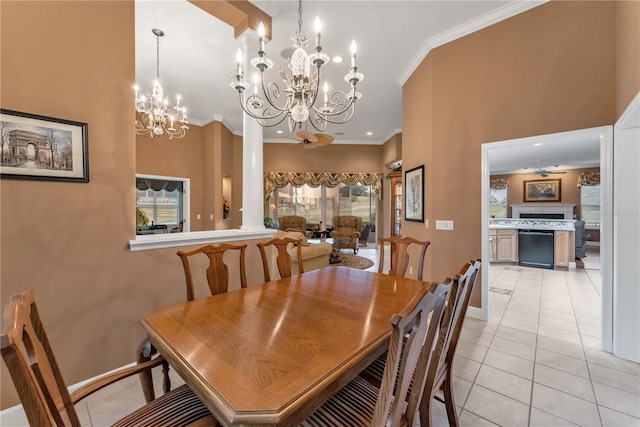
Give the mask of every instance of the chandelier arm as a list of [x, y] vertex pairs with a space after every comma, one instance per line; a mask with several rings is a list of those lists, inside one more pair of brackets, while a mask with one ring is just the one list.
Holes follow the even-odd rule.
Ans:
[[[288, 111], [284, 110], [279, 110], [279, 113], [269, 117], [256, 114], [248, 109], [245, 104], [250, 102], [248, 98], [245, 103], [242, 92], [239, 92], [240, 104], [244, 112], [253, 118], [260, 122], [261, 126], [268, 127], [276, 126], [284, 121], [288, 115]], [[269, 124], [266, 120], [279, 119], [275, 124]]]
[[[290, 108], [288, 100], [287, 96], [287, 102], [283, 108], [278, 107], [272, 100], [269, 94], [269, 92], [265, 86], [264, 81], [264, 72], [261, 72], [261, 84], [264, 97], [269, 104], [275, 109], [284, 113], [289, 111]], [[279, 99], [280, 90], [278, 85], [274, 82], [269, 82], [269, 86], [273, 85], [276, 89], [278, 95], [275, 97]]]

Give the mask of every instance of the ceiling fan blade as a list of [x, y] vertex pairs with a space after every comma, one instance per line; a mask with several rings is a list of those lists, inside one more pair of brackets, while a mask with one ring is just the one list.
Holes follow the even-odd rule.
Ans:
[[546, 174], [565, 174], [568, 172], [562, 171], [546, 171]]
[[315, 135], [318, 139], [317, 143], [320, 145], [327, 145], [333, 142], [335, 138], [330, 135], [324, 134], [315, 134]]
[[288, 136], [284, 136], [284, 138], [300, 142], [304, 142], [302, 141], [298, 138], [296, 138]]
[[307, 140], [312, 143], [318, 142], [318, 139], [316, 135], [310, 132], [301, 130], [296, 133], [296, 135], [300, 138], [304, 140]]

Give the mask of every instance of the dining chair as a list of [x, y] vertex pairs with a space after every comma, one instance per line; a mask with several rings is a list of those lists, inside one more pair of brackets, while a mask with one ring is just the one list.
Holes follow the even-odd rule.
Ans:
[[[423, 383], [427, 369], [431, 362], [438, 360], [439, 354], [434, 346], [438, 331], [449, 286], [440, 283], [433, 292], [425, 291], [417, 295], [405, 309], [391, 318], [391, 333], [381, 387], [375, 387], [358, 375], [300, 424], [305, 427], [335, 425], [363, 426], [413, 426], [417, 415], [422, 393], [422, 387], [412, 387], [412, 380]], [[418, 370], [418, 365], [424, 368]]]
[[390, 268], [387, 274], [404, 277], [408, 268], [410, 258], [408, 251], [409, 246], [413, 244], [420, 247], [420, 253], [418, 261], [417, 280], [423, 280], [423, 272], [425, 255], [431, 241], [422, 241], [409, 237], [392, 236], [387, 238], [380, 238], [380, 259], [378, 272], [383, 274], [384, 264], [384, 254], [387, 243], [390, 248]]
[[177, 255], [181, 258], [185, 273], [187, 292], [187, 300], [192, 301], [195, 297], [195, 289], [192, 270], [189, 261], [190, 258], [204, 254], [209, 258], [209, 265], [206, 270], [206, 276], [211, 295], [227, 292], [229, 281], [229, 270], [223, 259], [225, 252], [229, 250], [235, 250], [239, 251], [239, 261], [240, 283], [241, 288], [246, 288], [247, 284], [245, 264], [245, 254], [247, 245], [236, 245], [223, 243], [218, 245], [206, 245], [191, 251], [178, 251]]
[[264, 272], [265, 282], [271, 281], [270, 268], [271, 263], [265, 249], [270, 246], [274, 246], [277, 251], [276, 258], [276, 264], [281, 277], [283, 278], [292, 276], [293, 264], [293, 260], [288, 250], [289, 244], [291, 244], [296, 248], [297, 258], [298, 274], [302, 274], [304, 272], [302, 260], [302, 240], [288, 237], [284, 237], [282, 238], [276, 238], [263, 242], [256, 243], [259, 249], [261, 254]]
[[[245, 263], [245, 253], [247, 245], [236, 245], [223, 243], [218, 245], [206, 245], [191, 251], [178, 251], [177, 255], [181, 258], [185, 274], [187, 295], [187, 301], [195, 300], [195, 286], [190, 261], [194, 257], [204, 254], [209, 258], [209, 264], [205, 272], [211, 295], [227, 292], [229, 282], [229, 269], [222, 259], [227, 250], [239, 251], [239, 263], [240, 285], [242, 289], [247, 287]], [[138, 364], [151, 360], [157, 351], [147, 337], [139, 346], [136, 352], [136, 360]], [[147, 404], [155, 398], [154, 393], [153, 378], [149, 372], [141, 372], [139, 377]], [[169, 368], [166, 362], [163, 367], [163, 386], [166, 391], [170, 387]]]
[[[74, 405], [100, 389], [143, 371], [148, 371], [162, 364], [164, 359], [160, 356], [137, 366], [122, 369], [87, 383], [71, 393], [64, 382], [46, 334], [36, 306], [33, 290], [29, 288], [14, 296], [4, 308], [0, 350], [17, 391], [30, 425], [39, 427], [60, 426], [81, 426]], [[113, 425], [118, 427], [133, 426], [182, 426], [214, 424], [215, 420], [209, 411], [186, 384], [169, 392], [118, 421]]]
[[432, 421], [430, 408], [431, 402], [441, 388], [444, 393], [444, 401], [446, 408], [449, 425], [453, 427], [459, 425], [453, 390], [452, 366], [457, 344], [462, 328], [469, 302], [478, 277], [478, 273], [481, 266], [481, 259], [468, 262], [451, 281], [451, 292], [454, 296], [453, 304], [449, 303], [444, 316], [443, 326], [438, 341], [443, 348], [435, 371], [424, 386], [425, 390], [420, 405], [420, 420], [421, 426], [432, 426]]
[[[456, 347], [461, 330], [469, 300], [478, 277], [478, 271], [481, 265], [481, 260], [467, 262], [453, 278], [447, 278], [444, 283], [452, 286], [447, 299], [444, 314], [441, 321], [436, 346], [440, 355], [437, 360], [437, 364], [432, 364], [430, 372], [426, 374], [425, 381], [422, 386], [424, 390], [420, 404], [420, 426], [432, 426], [431, 415], [431, 402], [434, 397], [439, 400], [436, 394], [442, 387], [444, 394], [444, 401], [450, 426], [457, 426], [458, 422], [453, 393], [452, 374], [451, 370]], [[359, 375], [374, 386], [380, 386], [383, 376], [386, 355], [383, 354], [364, 370]]]

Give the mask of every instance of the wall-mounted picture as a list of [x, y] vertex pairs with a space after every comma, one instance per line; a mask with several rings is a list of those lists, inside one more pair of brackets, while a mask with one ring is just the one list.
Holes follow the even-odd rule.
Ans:
[[405, 171], [405, 220], [407, 221], [424, 222], [424, 165]]
[[524, 181], [524, 202], [561, 202], [561, 179], [548, 179], [546, 180]]
[[14, 111], [0, 109], [0, 133], [1, 141], [0, 176], [4, 179], [21, 179], [78, 182], [89, 183], [88, 152], [88, 125], [84, 123]]

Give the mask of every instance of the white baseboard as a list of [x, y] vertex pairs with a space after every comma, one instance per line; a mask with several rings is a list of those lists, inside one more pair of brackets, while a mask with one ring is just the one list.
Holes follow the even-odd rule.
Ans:
[[[27, 418], [22, 405], [20, 404], [0, 411], [0, 426], [5, 427], [24, 427], [29, 426]], [[101, 377], [122, 369], [135, 366], [135, 362], [132, 363], [88, 379], [67, 387], [71, 393], [84, 385]]]

